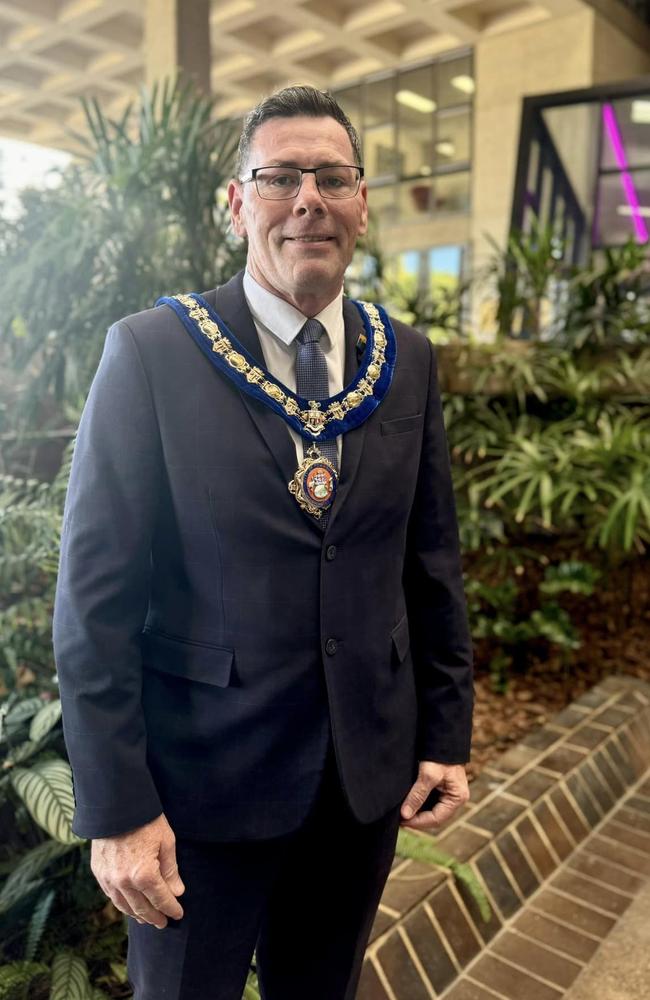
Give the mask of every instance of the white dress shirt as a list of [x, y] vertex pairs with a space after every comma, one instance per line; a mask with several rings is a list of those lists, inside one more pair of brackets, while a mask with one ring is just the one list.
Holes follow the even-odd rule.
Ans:
[[[295, 363], [297, 354], [295, 339], [308, 318], [292, 305], [263, 287], [246, 270], [243, 281], [244, 294], [258, 333], [266, 365], [270, 373], [292, 392], [296, 391]], [[343, 390], [345, 351], [345, 337], [343, 313], [343, 288], [338, 296], [314, 317], [326, 328], [319, 341], [327, 364], [329, 392], [331, 397]], [[298, 462], [303, 460], [303, 438], [287, 424], [288, 431], [295, 445]], [[336, 438], [339, 466], [341, 461], [342, 436]]]

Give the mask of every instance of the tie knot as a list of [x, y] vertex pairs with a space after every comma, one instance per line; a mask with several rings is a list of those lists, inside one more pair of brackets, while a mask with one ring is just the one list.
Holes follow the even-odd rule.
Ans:
[[302, 344], [317, 343], [324, 332], [325, 328], [317, 319], [312, 318], [307, 320], [297, 335], [297, 340]]

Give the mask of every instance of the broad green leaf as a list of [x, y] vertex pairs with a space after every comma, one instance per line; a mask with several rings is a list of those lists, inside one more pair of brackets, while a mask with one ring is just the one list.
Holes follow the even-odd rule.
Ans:
[[88, 971], [85, 961], [81, 958], [69, 952], [60, 952], [55, 956], [52, 966], [52, 973], [49, 1000], [88, 1000], [89, 988]]
[[11, 783], [35, 822], [55, 840], [67, 844], [80, 843], [81, 839], [72, 832], [71, 826], [74, 809], [74, 802], [70, 767], [64, 760], [46, 760], [29, 769], [15, 768], [11, 775]]
[[43, 745], [41, 741], [35, 742], [28, 740], [23, 742], [11, 750], [6, 759], [3, 765], [4, 769], [9, 769], [19, 763], [21, 763], [33, 756], [42, 749]]
[[29, 736], [32, 741], [37, 741], [43, 738], [56, 724], [61, 716], [62, 708], [60, 699], [56, 699], [44, 705], [32, 719], [29, 731]]
[[77, 843], [61, 843], [55, 840], [49, 840], [32, 849], [22, 856], [4, 884], [0, 893], [0, 913], [24, 894], [32, 890], [35, 881], [53, 860], [63, 856], [76, 847]]
[[38, 697], [31, 697], [22, 700], [15, 705], [8, 713], [5, 719], [5, 726], [6, 730], [10, 735], [31, 718], [43, 707], [43, 701]]

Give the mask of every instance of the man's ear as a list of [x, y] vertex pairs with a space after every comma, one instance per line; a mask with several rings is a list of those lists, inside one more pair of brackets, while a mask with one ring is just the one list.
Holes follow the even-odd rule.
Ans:
[[227, 193], [230, 210], [232, 228], [236, 235], [243, 238], [247, 236], [247, 233], [243, 217], [243, 192], [239, 183], [235, 180], [231, 180], [228, 186]]
[[361, 214], [358, 235], [362, 236], [366, 234], [368, 227], [368, 214], [367, 191], [367, 186], [365, 180], [362, 179], [360, 187], [359, 196], [361, 200]]

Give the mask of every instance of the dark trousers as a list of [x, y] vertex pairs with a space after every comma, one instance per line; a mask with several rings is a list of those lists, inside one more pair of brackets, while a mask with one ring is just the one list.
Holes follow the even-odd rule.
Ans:
[[187, 891], [180, 898], [185, 914], [181, 921], [170, 920], [163, 931], [129, 918], [128, 972], [136, 1000], [241, 1000], [254, 948], [262, 1000], [354, 1000], [365, 950], [382, 891], [391, 868], [399, 823], [399, 806], [375, 823], [364, 825], [354, 820], [343, 797], [335, 767], [330, 756], [318, 796], [305, 824], [296, 833], [271, 840], [236, 843], [177, 842], [178, 866]]

